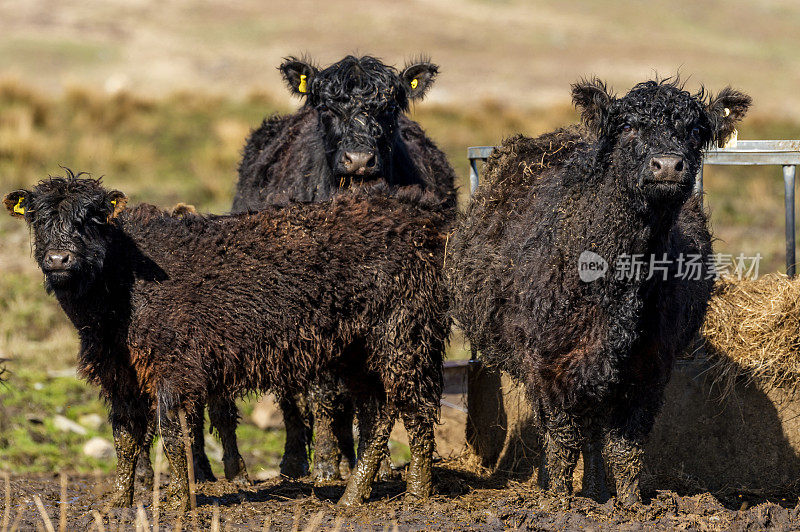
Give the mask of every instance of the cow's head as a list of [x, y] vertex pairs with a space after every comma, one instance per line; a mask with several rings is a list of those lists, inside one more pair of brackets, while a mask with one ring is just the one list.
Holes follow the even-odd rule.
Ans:
[[638, 83], [628, 94], [620, 98], [615, 97], [600, 80], [594, 79], [574, 84], [572, 88], [573, 101], [582, 114], [583, 121], [598, 137], [598, 162], [610, 169], [630, 187], [639, 190], [648, 201], [685, 201], [691, 192], [697, 173], [701, 166], [703, 147], [726, 141], [735, 128], [735, 124], [744, 117], [751, 103], [750, 97], [727, 86], [715, 97], [701, 89], [697, 94], [689, 94], [677, 79]]
[[398, 119], [400, 114], [408, 110], [410, 101], [422, 98], [433, 82], [439, 68], [426, 60], [413, 61], [399, 73], [394, 67], [386, 65], [376, 58], [368, 56], [360, 57], [349, 56], [321, 71], [309, 61], [288, 57], [279, 68], [292, 93], [307, 99], [305, 103], [317, 109], [328, 164], [335, 182], [344, 178], [371, 179], [383, 176], [391, 181], [393, 152], [398, 141]]
[[25, 220], [33, 233], [34, 257], [45, 276], [45, 284], [48, 291], [70, 290], [80, 292], [87, 288], [103, 268], [114, 219], [124, 208], [128, 198], [117, 190], [107, 191], [98, 180], [82, 177], [66, 168], [67, 177], [53, 177], [42, 181], [30, 190], [21, 189], [11, 192], [4, 197], [3, 202], [10, 214]]

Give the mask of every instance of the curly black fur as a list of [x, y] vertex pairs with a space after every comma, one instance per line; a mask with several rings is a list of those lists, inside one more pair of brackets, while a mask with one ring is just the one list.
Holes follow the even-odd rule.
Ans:
[[[99, 385], [110, 406], [118, 455], [117, 504], [131, 504], [134, 458], [144, 442], [154, 407], [172, 470], [171, 498], [185, 504], [188, 492], [178, 410], [186, 411], [191, 423], [199, 405], [218, 397], [234, 397], [253, 391], [278, 390], [284, 395], [303, 390], [321, 374], [339, 377], [359, 402], [378, 405], [385, 420], [399, 413], [418, 441], [431, 439], [442, 387], [442, 355], [449, 327], [446, 293], [440, 275], [445, 243], [441, 230], [447, 210], [437, 198], [409, 189], [389, 198], [384, 187], [360, 187], [322, 204], [293, 204], [248, 215], [204, 216], [187, 213], [179, 218], [145, 203], [121, 212], [124, 194], [104, 189], [97, 180], [69, 177], [44, 180], [32, 189], [12, 192], [3, 201], [9, 209], [21, 204], [34, 236], [34, 256], [45, 274], [46, 283], [80, 334], [79, 371], [89, 381]], [[358, 465], [344, 498], [351, 503], [367, 496], [377, 466], [373, 460]], [[69, 251], [72, 257], [68, 269], [53, 271], [45, 259], [54, 249]], [[381, 427], [369, 445], [384, 446], [388, 434]], [[426, 496], [426, 486], [408, 484], [410, 492]], [[420, 467], [430, 466], [430, 457], [420, 456]]]
[[[573, 85], [573, 94], [587, 129], [571, 127], [532, 139], [518, 136], [505, 141], [486, 163], [483, 182], [449, 242], [448, 271], [454, 316], [487, 363], [506, 370], [523, 383], [540, 408], [546, 429], [547, 461], [544, 478], [554, 490], [568, 490], [577, 454], [584, 442], [598, 450], [605, 437], [607, 456], [614, 468], [619, 496], [625, 503], [637, 499], [642, 444], [652, 426], [675, 356], [685, 348], [702, 323], [713, 280], [679, 279], [677, 273], [679, 256], [701, 255], [706, 261], [713, 250], [700, 195], [692, 192], [704, 146], [727, 134], [749, 106], [749, 97], [728, 88], [710, 102], [684, 91], [676, 80], [650, 81], [636, 85], [623, 99], [612, 96], [602, 82], [594, 80]], [[616, 279], [614, 263], [619, 257], [636, 254], [671, 260], [666, 282], [659, 274], [652, 278]], [[594, 252], [609, 262], [610, 272], [592, 283], [579, 279], [579, 257], [584, 250]], [[678, 156], [684, 168], [679, 179], [663, 181], [655, 178], [653, 157]], [[605, 483], [590, 479], [588, 490], [601, 490]]]
[[[301, 201], [320, 201], [328, 199], [341, 188], [355, 182], [383, 179], [392, 186], [418, 185], [435, 192], [455, 206], [454, 172], [443, 153], [427, 138], [419, 125], [404, 116], [410, 99], [421, 98], [432, 83], [439, 68], [428, 62], [416, 62], [400, 72], [375, 58], [349, 56], [321, 71], [301, 60], [290, 58], [280, 67], [289, 87], [296, 89], [300, 72], [305, 72], [307, 88], [304, 107], [292, 115], [267, 117], [247, 140], [239, 167], [239, 179], [233, 206], [234, 213], [257, 209], [285, 198]], [[339, 162], [346, 151], [368, 152], [376, 156], [375, 171], [367, 175], [350, 175]]]

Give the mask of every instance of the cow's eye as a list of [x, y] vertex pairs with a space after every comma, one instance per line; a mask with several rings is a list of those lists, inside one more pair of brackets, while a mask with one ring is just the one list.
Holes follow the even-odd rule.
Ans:
[[622, 126], [622, 131], [623, 133], [627, 133], [631, 132], [633, 128], [632, 127], [630, 124], [626, 123]]
[[699, 139], [700, 135], [700, 129], [697, 127], [696, 127], [691, 130], [690, 135], [692, 139]]

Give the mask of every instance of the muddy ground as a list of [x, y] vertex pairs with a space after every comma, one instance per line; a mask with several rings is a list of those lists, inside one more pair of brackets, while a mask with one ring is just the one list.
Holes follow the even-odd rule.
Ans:
[[[273, 530], [472, 530], [676, 530], [800, 530], [800, 508], [787, 501], [774, 502], [742, 499], [719, 500], [709, 494], [681, 496], [672, 492], [646, 493], [646, 504], [632, 510], [616, 509], [613, 498], [603, 504], [578, 496], [562, 499], [549, 497], [531, 483], [506, 480], [473, 472], [464, 460], [451, 459], [438, 462], [435, 469], [436, 495], [427, 502], [408, 501], [403, 498], [404, 483], [401, 478], [377, 484], [369, 503], [359, 508], [338, 508], [335, 503], [345, 487], [343, 482], [315, 488], [310, 479], [291, 480], [280, 477], [241, 488], [224, 480], [198, 486], [196, 517], [189, 514], [180, 520], [182, 528], [212, 529], [217, 505], [221, 530], [262, 530], [266, 523]], [[69, 479], [67, 493], [67, 530], [96, 529], [97, 513], [102, 514], [104, 530], [136, 529], [136, 508], [108, 511], [104, 506], [113, 480], [109, 477], [83, 476]], [[43, 520], [33, 498], [38, 494], [57, 531], [59, 524], [60, 481], [58, 476], [28, 477], [13, 476], [10, 483], [11, 510], [7, 518], [24, 529], [43, 529]], [[142, 504], [149, 525], [153, 525], [152, 493], [138, 486], [134, 502]], [[161, 529], [175, 530], [179, 520], [174, 512], [158, 517]]]

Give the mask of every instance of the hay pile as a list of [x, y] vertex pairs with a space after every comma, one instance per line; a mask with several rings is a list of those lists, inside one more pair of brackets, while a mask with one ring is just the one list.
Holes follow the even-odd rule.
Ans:
[[719, 280], [710, 303], [707, 316], [702, 330], [706, 351], [713, 364], [712, 370], [726, 391], [730, 391], [738, 377], [743, 377], [762, 386], [795, 389], [800, 383], [800, 278], [792, 279], [780, 274], [769, 274], [757, 280]]

